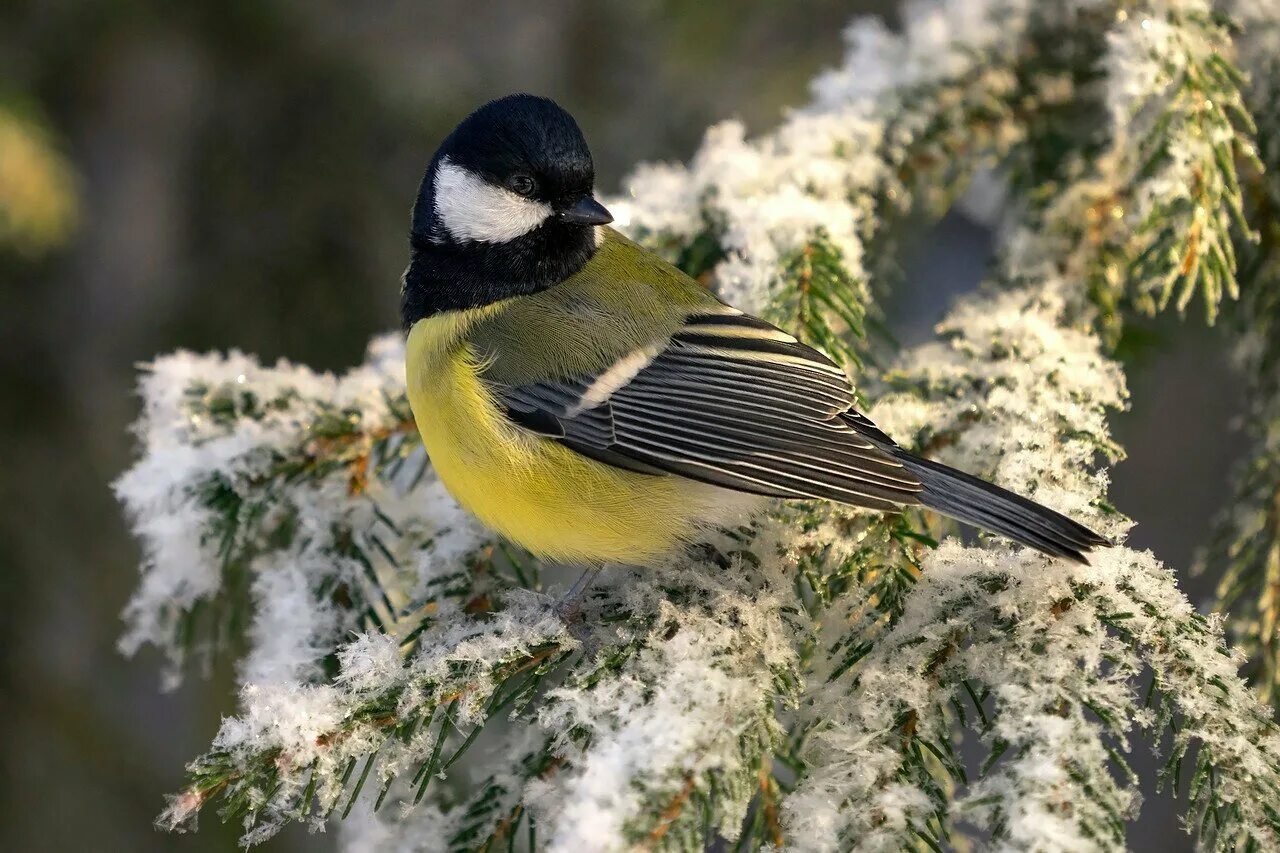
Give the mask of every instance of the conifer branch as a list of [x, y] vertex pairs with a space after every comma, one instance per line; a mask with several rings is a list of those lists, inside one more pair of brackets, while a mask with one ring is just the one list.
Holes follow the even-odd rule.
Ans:
[[1259, 224], [1262, 237], [1256, 246], [1242, 246], [1241, 302], [1231, 324], [1238, 338], [1235, 355], [1236, 364], [1247, 380], [1247, 400], [1243, 431], [1249, 443], [1245, 456], [1234, 474], [1235, 490], [1230, 504], [1221, 513], [1208, 546], [1198, 561], [1198, 569], [1220, 572], [1216, 607], [1231, 616], [1226, 622], [1230, 638], [1251, 656], [1246, 670], [1266, 702], [1280, 703], [1280, 218], [1280, 118], [1274, 108], [1275, 93], [1280, 90], [1280, 63], [1272, 46], [1280, 31], [1280, 20], [1247, 4], [1235, 4], [1241, 17], [1240, 62], [1250, 75], [1245, 99], [1258, 119], [1258, 153], [1267, 170], [1246, 180], [1249, 220]]
[[258, 842], [275, 833], [285, 821], [349, 813], [359, 796], [380, 790], [375, 810], [397, 779], [411, 775], [412, 802], [420, 801], [433, 780], [460, 759], [486, 722], [529, 700], [576, 646], [562, 622], [538, 600], [519, 600], [493, 620], [429, 633], [430, 645], [405, 660], [396, 639], [382, 634], [365, 634], [338, 650], [340, 670], [333, 684], [283, 686], [251, 685], [245, 689], [245, 714], [225, 721], [211, 751], [189, 765], [191, 785], [171, 802], [159, 824], [174, 830], [187, 826], [210, 800], [220, 800], [223, 820], [241, 819], [246, 827], [246, 841]]
[[1248, 203], [1241, 177], [1262, 171], [1254, 136], [1257, 129], [1244, 98], [1245, 77], [1234, 63], [1229, 23], [1197, 2], [1121, 5], [1108, 38], [1102, 66], [1107, 70], [1105, 101], [1111, 124], [1111, 145], [1095, 154], [1099, 181], [1080, 190], [1091, 199], [1084, 222], [1099, 251], [1090, 272], [1091, 296], [1101, 311], [1100, 319], [1112, 345], [1117, 344], [1125, 310], [1151, 315], [1173, 304], [1183, 314], [1196, 294], [1201, 294], [1208, 323], [1213, 324], [1224, 301], [1239, 298], [1237, 247], [1259, 238], [1244, 212]]
[[[149, 641], [169, 654], [173, 681], [189, 654], [203, 660], [241, 640], [259, 608], [282, 599], [304, 599], [319, 617], [298, 629], [318, 633], [294, 640], [303, 647], [285, 676], [323, 677], [325, 661], [348, 631], [370, 628], [409, 635], [451, 609], [466, 609], [493, 589], [537, 583], [536, 568], [514, 554], [493, 551], [475, 523], [457, 511], [424, 518], [419, 508], [441, 491], [421, 446], [404, 396], [399, 343], [375, 341], [372, 364], [338, 380], [285, 364], [268, 369], [241, 355], [197, 357], [181, 353], [150, 364], [140, 384], [148, 406], [138, 430], [148, 441], [143, 459], [116, 483], [116, 490], [134, 520], [145, 546], [144, 584], [124, 613], [130, 628], [121, 646], [129, 653]], [[272, 569], [286, 556], [293, 561], [291, 580]], [[264, 676], [252, 658], [243, 665], [253, 681]]]
[[[1122, 96], [1111, 103], [1112, 112], [1127, 111], [1116, 123], [1137, 141], [1123, 167], [1132, 171], [1131, 215], [1125, 219], [1133, 234], [1126, 249], [1135, 307], [1150, 314], [1173, 303], [1183, 313], [1197, 292], [1202, 296], [1208, 321], [1212, 324], [1224, 299], [1238, 299], [1236, 240], [1257, 241], [1257, 232], [1246, 219], [1244, 194], [1238, 170], [1262, 172], [1254, 138], [1257, 128], [1243, 98], [1244, 76], [1232, 62], [1228, 23], [1205, 11], [1191, 9], [1147, 10], [1139, 5], [1112, 35], [1113, 63], [1151, 63], [1158, 87], [1132, 98]], [[1124, 67], [1112, 73], [1134, 73]], [[1145, 50], [1147, 57], [1131, 55]]]

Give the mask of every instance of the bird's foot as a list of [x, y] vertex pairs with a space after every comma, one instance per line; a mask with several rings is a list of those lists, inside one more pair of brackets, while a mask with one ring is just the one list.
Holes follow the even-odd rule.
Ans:
[[557, 601], [554, 607], [556, 614], [566, 625], [574, 636], [581, 641], [585, 641], [586, 636], [590, 633], [582, 618], [582, 607], [584, 598], [591, 584], [601, 570], [597, 567], [586, 569], [569, 591]]

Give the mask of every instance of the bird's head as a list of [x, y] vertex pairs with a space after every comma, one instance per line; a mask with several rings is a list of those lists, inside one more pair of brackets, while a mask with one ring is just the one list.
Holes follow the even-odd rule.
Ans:
[[590, 259], [600, 239], [597, 228], [612, 221], [612, 216], [593, 196], [594, 168], [589, 148], [573, 116], [548, 98], [518, 93], [489, 102], [466, 117], [443, 142], [426, 170], [413, 211], [411, 236], [412, 260], [405, 279], [404, 310], [406, 325], [427, 314], [480, 306], [513, 296], [536, 292], [568, 278]]
[[594, 170], [591, 154], [581, 131], [573, 117], [550, 99], [519, 93], [487, 103], [465, 118], [440, 146], [423, 181], [414, 211], [413, 240], [460, 247], [469, 243], [501, 244], [519, 240], [542, 228], [566, 236], [587, 236], [592, 227], [613, 221], [608, 211], [593, 198]]

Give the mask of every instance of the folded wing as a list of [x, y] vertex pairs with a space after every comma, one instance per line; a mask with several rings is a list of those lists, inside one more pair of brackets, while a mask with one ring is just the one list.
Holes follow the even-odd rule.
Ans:
[[599, 373], [562, 381], [493, 387], [514, 422], [556, 440], [579, 453], [605, 463], [650, 474], [674, 474], [740, 491], [785, 498], [824, 498], [870, 508], [887, 509], [919, 502], [920, 480], [856, 426], [862, 422], [875, 429], [865, 417], [853, 411], [853, 392], [843, 372], [825, 356], [765, 322], [729, 310], [692, 316], [664, 347], [635, 350]]

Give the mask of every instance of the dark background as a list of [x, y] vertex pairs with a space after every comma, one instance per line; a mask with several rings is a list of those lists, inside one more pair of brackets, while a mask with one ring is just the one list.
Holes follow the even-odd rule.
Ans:
[[[170, 837], [150, 828], [166, 794], [181, 786], [183, 763], [203, 750], [235, 699], [228, 668], [163, 694], [153, 653], [128, 662], [115, 653], [120, 611], [135, 583], [138, 555], [107, 486], [131, 461], [134, 362], [176, 348], [238, 348], [336, 370], [355, 363], [371, 334], [394, 327], [408, 213], [424, 164], [441, 137], [470, 109], [489, 98], [521, 89], [553, 96], [575, 113], [593, 145], [602, 190], [609, 193], [638, 159], [687, 159], [708, 123], [740, 116], [753, 132], [769, 129], [785, 106], [804, 103], [808, 79], [841, 57], [840, 29], [857, 12], [894, 12], [892, 1], [700, 4], [691, 0], [417, 3], [395, 0], [357, 4], [271, 0], [184, 3], [8, 0], [0, 9], [0, 97], [17, 97], [42, 112], [78, 174], [80, 226], [66, 247], [38, 259], [0, 250], [0, 586], [6, 612], [0, 622], [0, 849], [232, 850], [235, 834], [208, 815], [198, 836]], [[1226, 429], [1241, 404], [1238, 380], [1224, 367], [1224, 334], [1168, 320], [1154, 324], [1158, 342], [1130, 367], [1134, 409], [1115, 422], [1131, 458], [1116, 470], [1115, 503], [1141, 521], [1132, 541], [1185, 568], [1227, 492], [1225, 468], [1237, 451]], [[984, 229], [956, 215], [905, 248], [906, 280], [889, 305], [891, 320], [907, 342], [923, 339], [953, 297], [979, 280], [991, 249]], [[1140, 850], [1189, 849], [1166, 798], [1153, 796], [1131, 841]], [[293, 828], [268, 849], [313, 849], [329, 840]], [[1191, 580], [1192, 596], [1203, 601], [1211, 583]]]

